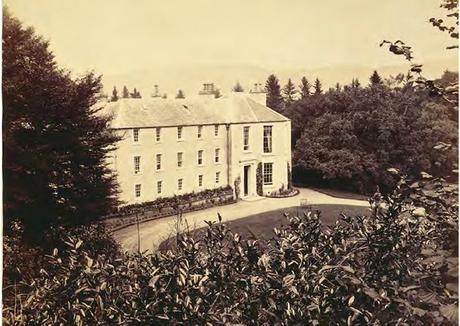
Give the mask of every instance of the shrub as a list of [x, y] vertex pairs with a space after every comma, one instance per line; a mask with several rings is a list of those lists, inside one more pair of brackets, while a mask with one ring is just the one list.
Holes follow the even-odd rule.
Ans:
[[[53, 254], [45, 257], [41, 273], [28, 282], [20, 295], [20, 309], [15, 310], [12, 304], [4, 305], [4, 324], [24, 323], [29, 324], [175, 324], [314, 324], [407, 324], [412, 325], [454, 323], [456, 318], [457, 296], [443, 281], [443, 266], [447, 265], [445, 257], [452, 256], [452, 246], [442, 238], [442, 233], [457, 226], [458, 220], [455, 208], [455, 187], [444, 187], [441, 180], [429, 178], [416, 185], [403, 178], [395, 192], [385, 199], [387, 208], [371, 218], [342, 216], [335, 225], [326, 228], [321, 225], [319, 213], [307, 212], [300, 216], [287, 216], [287, 226], [279, 230], [275, 229], [275, 237], [267, 243], [252, 240], [242, 241], [239, 235], [231, 232], [225, 224], [208, 222], [209, 227], [200, 238], [195, 239], [186, 234], [178, 236], [176, 250], [154, 255], [122, 255], [117, 259], [95, 254], [79, 240], [73, 237], [67, 238], [65, 250], [54, 250]], [[447, 256], [432, 256], [441, 246]], [[420, 213], [420, 207], [425, 208], [425, 215]], [[436, 194], [426, 192], [430, 187]]]

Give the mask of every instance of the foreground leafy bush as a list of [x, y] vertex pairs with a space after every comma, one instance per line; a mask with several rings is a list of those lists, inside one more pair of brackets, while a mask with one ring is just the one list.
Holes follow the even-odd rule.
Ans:
[[[307, 212], [301, 216], [287, 216], [287, 226], [275, 231], [275, 237], [268, 243], [262, 244], [257, 241], [242, 241], [239, 235], [231, 232], [224, 223], [210, 224], [206, 234], [196, 240], [185, 234], [179, 236], [177, 250], [153, 255], [137, 255], [121, 254], [117, 257], [95, 255], [85, 243], [73, 237], [68, 238], [65, 250], [54, 250], [53, 254], [45, 257], [41, 273], [25, 284], [22, 293], [16, 296], [17, 305], [6, 305], [3, 312], [5, 324], [35, 324], [40, 325], [63, 324], [130, 324], [134, 323], [155, 324], [312, 324], [353, 324], [410, 325], [455, 323], [457, 307], [457, 291], [446, 287], [443, 277], [448, 260], [454, 258], [453, 245], [441, 237], [458, 224], [455, 199], [456, 188], [445, 190], [442, 180], [427, 179], [416, 185], [402, 178], [395, 193], [386, 199], [386, 207], [370, 218], [342, 216], [332, 227], [322, 227], [319, 213]], [[441, 245], [446, 255], [437, 256], [432, 254], [440, 250]], [[426, 193], [426, 187], [431, 188], [432, 193]]]

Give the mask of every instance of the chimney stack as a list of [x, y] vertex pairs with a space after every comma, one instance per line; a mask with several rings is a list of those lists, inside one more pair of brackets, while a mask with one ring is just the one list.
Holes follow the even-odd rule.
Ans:
[[203, 90], [199, 92], [199, 95], [210, 97], [214, 98], [216, 93], [216, 90], [213, 83], [204, 83], [203, 86]]
[[266, 92], [261, 83], [254, 83], [254, 84], [253, 88], [249, 91], [249, 97], [260, 104], [266, 106]]
[[157, 98], [161, 97], [160, 93], [159, 92], [159, 87], [156, 83], [154, 86], [154, 93], [152, 95], [153, 98]]

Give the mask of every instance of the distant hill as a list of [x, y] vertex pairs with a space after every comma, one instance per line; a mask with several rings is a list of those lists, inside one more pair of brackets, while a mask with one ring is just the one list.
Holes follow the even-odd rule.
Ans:
[[[169, 66], [148, 68], [144, 71], [135, 71], [127, 74], [103, 76], [104, 91], [110, 94], [114, 84], [120, 92], [124, 84], [131, 91], [135, 86], [140, 91], [143, 97], [152, 95], [155, 83], [159, 85], [160, 93], [165, 93], [170, 97], [175, 97], [178, 89], [182, 89], [186, 96], [196, 95], [204, 82], [213, 82], [224, 94], [229, 92], [238, 80], [247, 92], [255, 82], [264, 84], [267, 77], [270, 73], [275, 73], [283, 85], [289, 77], [298, 85], [302, 76], [306, 76], [312, 83], [317, 76], [321, 80], [324, 89], [332, 87], [338, 82], [342, 84], [349, 84], [352, 78], [358, 78], [363, 85], [367, 85], [369, 77], [375, 68], [356, 65], [349, 65], [333, 66], [311, 69], [293, 68], [274, 71], [261, 67], [250, 65], [196, 65], [187, 67], [177, 67]], [[430, 78], [440, 77], [444, 70], [458, 71], [458, 63], [456, 58], [445, 60], [439, 60], [424, 63], [424, 75]], [[381, 67], [377, 69], [382, 77], [386, 77], [403, 72], [407, 72], [409, 65], [402, 63], [402, 65]]]

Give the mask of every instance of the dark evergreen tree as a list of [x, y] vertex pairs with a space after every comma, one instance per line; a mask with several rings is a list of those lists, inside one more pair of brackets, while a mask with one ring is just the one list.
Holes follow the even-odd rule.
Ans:
[[185, 97], [185, 96], [184, 92], [180, 89], [179, 88], [177, 95], [176, 94], [176, 99], [184, 99]]
[[236, 84], [233, 88], [232, 91], [235, 92], [244, 92], [244, 90], [242, 86], [238, 80]]
[[267, 79], [265, 88], [267, 93], [266, 104], [268, 107], [278, 112], [283, 111], [284, 107], [284, 104], [283, 99], [281, 95], [279, 81], [277, 77], [273, 74], [271, 74]]
[[126, 86], [123, 86], [123, 89], [122, 98], [129, 98], [129, 92]]
[[300, 90], [300, 94], [302, 99], [303, 99], [307, 98], [310, 94], [311, 85], [305, 76], [301, 78], [301, 85], [299, 86]]
[[114, 87], [112, 93], [111, 101], [113, 102], [118, 101], [119, 98], [118, 97], [117, 90], [115, 86]]
[[370, 78], [370, 82], [371, 86], [382, 85], [383, 83], [382, 79], [376, 70], [374, 70], [374, 71]]
[[54, 56], [48, 47], [48, 42], [36, 34], [32, 28], [24, 28], [19, 20], [11, 16], [8, 11], [4, 9], [3, 22], [3, 85], [3, 140], [4, 226], [6, 231], [13, 220], [23, 224], [25, 237], [30, 240], [40, 241], [52, 225], [65, 226], [74, 226], [93, 221], [106, 214], [117, 204], [116, 195], [117, 190], [114, 176], [106, 164], [107, 155], [119, 138], [107, 129], [108, 118], [97, 113], [99, 109], [96, 105], [102, 86], [100, 77], [90, 73], [78, 79], [72, 79], [69, 73], [57, 67]]
[[316, 78], [314, 86], [314, 93], [317, 95], [322, 94], [323, 90], [322, 92], [322, 85], [319, 79], [317, 78]]
[[354, 88], [358, 88], [360, 87], [360, 83], [358, 79], [353, 78], [352, 80], [351, 87]]
[[285, 102], [288, 107], [295, 101], [295, 97], [297, 92], [295, 88], [295, 86], [291, 79], [289, 78], [287, 83], [284, 87], [283, 89], [284, 99]]

